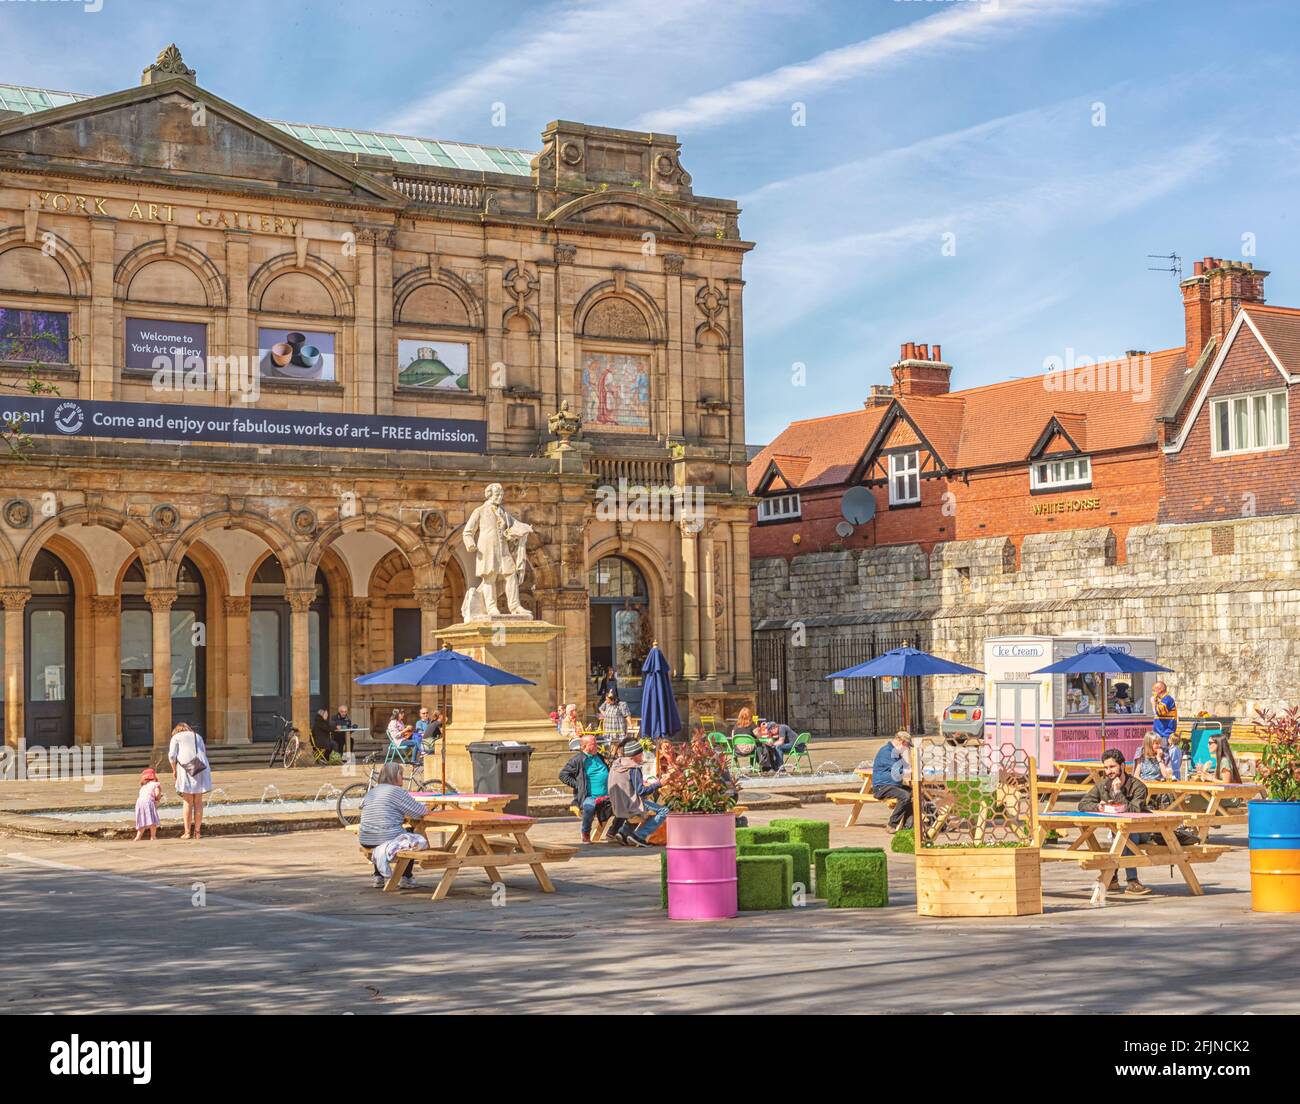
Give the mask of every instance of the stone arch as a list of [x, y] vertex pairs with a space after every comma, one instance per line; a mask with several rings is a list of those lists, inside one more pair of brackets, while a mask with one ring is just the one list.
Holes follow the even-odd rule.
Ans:
[[267, 291], [278, 277], [291, 273], [313, 276], [324, 286], [332, 302], [334, 317], [349, 318], [353, 316], [354, 310], [352, 295], [347, 283], [336, 269], [323, 260], [308, 254], [300, 267], [296, 253], [283, 253], [263, 263], [255, 272], [249, 282], [249, 301], [252, 310], [263, 311], [263, 300]]
[[588, 315], [605, 299], [615, 299], [633, 305], [644, 319], [647, 327], [646, 337], [633, 339], [657, 343], [665, 343], [667, 330], [663, 315], [652, 296], [646, 291], [630, 281], [623, 281], [621, 290], [612, 279], [597, 284], [590, 288], [579, 301], [574, 312], [574, 332], [580, 335], [589, 336], [586, 331]]
[[[45, 229], [40, 231], [41, 238], [48, 234], [57, 245], [50, 259], [61, 269], [68, 283], [68, 293], [75, 297], [89, 297], [91, 283], [89, 266], [72, 244], [51, 230]], [[39, 245], [28, 241], [24, 227], [10, 227], [0, 232], [0, 256], [14, 249], [33, 249], [41, 253]]]
[[[482, 329], [485, 323], [482, 308], [475, 293], [463, 279], [447, 269], [440, 269], [435, 276], [423, 268], [417, 268], [403, 275], [394, 285], [394, 317], [397, 322], [409, 324], [441, 324], [462, 325], [467, 328]], [[450, 292], [460, 303], [465, 310], [467, 322], [463, 323], [436, 323], [429, 320], [404, 318], [403, 313], [409, 299], [418, 292], [429, 287], [440, 288]]]
[[636, 232], [648, 229], [664, 233], [675, 233], [692, 239], [697, 236], [696, 230], [687, 219], [671, 207], [637, 191], [617, 189], [608, 189], [591, 193], [561, 205], [546, 216], [548, 221], [558, 224], [573, 223], [583, 227], [587, 220], [581, 217], [603, 207], [635, 210], [647, 216], [642, 225], [634, 226], [624, 222], [629, 232]]
[[727, 350], [730, 344], [729, 336], [725, 328], [713, 320], [706, 320], [698, 325], [695, 331], [695, 340], [697, 348], [702, 348], [708, 345], [720, 350]]
[[501, 328], [503, 333], [509, 333], [517, 322], [522, 322], [526, 329], [528, 336], [532, 337], [539, 336], [541, 332], [540, 318], [529, 308], [520, 309], [511, 304], [502, 314]]
[[412, 568], [416, 587], [436, 586], [434, 557], [414, 530], [396, 519], [384, 514], [361, 514], [352, 517], [340, 519], [320, 532], [304, 556], [304, 564], [312, 568], [321, 562], [321, 558], [334, 542], [345, 533], [360, 531], [371, 531], [389, 537], [405, 557]]
[[254, 512], [245, 511], [237, 512], [226, 510], [207, 515], [190, 524], [176, 539], [167, 556], [169, 577], [174, 579], [182, 560], [194, 544], [204, 533], [217, 529], [241, 529], [260, 537], [278, 557], [285, 572], [286, 586], [299, 585], [297, 581], [302, 572], [304, 560], [301, 550], [288, 532], [271, 518]]
[[587, 571], [605, 556], [620, 556], [635, 564], [646, 580], [652, 608], [657, 615], [660, 598], [674, 596], [668, 582], [672, 575], [670, 566], [653, 546], [634, 538], [629, 540], [611, 536], [599, 541], [588, 549], [588, 561], [583, 570]]
[[[141, 561], [148, 585], [158, 587], [171, 586], [176, 576], [175, 570], [169, 568], [162, 548], [144, 523], [123, 513], [105, 507], [82, 504], [64, 508], [37, 527], [24, 543], [16, 565], [18, 578], [25, 583], [30, 577], [31, 567], [38, 553], [63, 529], [71, 525], [105, 528], [116, 533], [126, 541]], [[87, 552], [75, 541], [62, 536], [57, 542], [60, 547], [74, 547], [83, 560]], [[98, 594], [93, 570], [88, 569], [86, 594]]]
[[205, 298], [205, 305], [212, 308], [224, 308], [227, 304], [224, 278], [207, 255], [193, 246], [177, 241], [170, 252], [165, 241], [155, 240], [140, 245], [127, 254], [118, 265], [114, 274], [114, 297], [119, 300], [128, 300], [131, 285], [137, 276], [154, 261], [165, 261], [177, 264], [189, 270], [198, 280]]

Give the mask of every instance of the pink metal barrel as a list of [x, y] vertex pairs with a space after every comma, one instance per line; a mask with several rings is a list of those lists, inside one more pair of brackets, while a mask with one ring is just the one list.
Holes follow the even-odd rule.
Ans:
[[735, 830], [734, 813], [718, 814], [670, 814], [667, 820], [667, 853], [668, 915], [671, 920], [716, 920], [733, 918], [738, 912]]

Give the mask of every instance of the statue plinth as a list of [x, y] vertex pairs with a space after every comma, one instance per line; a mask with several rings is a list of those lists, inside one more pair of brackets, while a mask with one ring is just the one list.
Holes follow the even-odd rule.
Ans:
[[511, 740], [532, 745], [529, 786], [531, 794], [546, 786], [558, 786], [558, 771], [570, 755], [567, 738], [561, 738], [548, 715], [557, 703], [551, 702], [548, 674], [553, 665], [549, 646], [565, 629], [543, 621], [508, 616], [464, 623], [437, 630], [440, 640], [476, 660], [530, 680], [535, 685], [477, 686], [452, 686], [452, 720], [447, 733], [447, 780], [461, 792], [473, 791], [473, 771], [467, 745], [474, 742]]

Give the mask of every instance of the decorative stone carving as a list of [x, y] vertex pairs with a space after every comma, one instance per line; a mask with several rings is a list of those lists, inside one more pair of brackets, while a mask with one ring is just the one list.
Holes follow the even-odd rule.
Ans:
[[7, 587], [0, 590], [0, 601], [6, 611], [22, 611], [31, 597], [31, 592], [29, 588], [21, 587]]
[[3, 517], [6, 524], [13, 529], [25, 529], [31, 526], [33, 511], [30, 503], [24, 499], [18, 498], [10, 498], [3, 507]]
[[538, 278], [523, 265], [514, 265], [505, 271], [502, 284], [515, 301], [515, 310], [522, 314], [525, 309], [526, 301], [538, 287]]
[[578, 165], [583, 159], [583, 153], [581, 147], [573, 142], [565, 142], [562, 146], [560, 152], [561, 159], [568, 165]]
[[560, 443], [558, 447], [558, 451], [571, 451], [573, 447], [570, 443], [571, 438], [580, 434], [582, 423], [580, 416], [570, 411], [568, 399], [562, 401], [560, 409], [548, 418], [548, 428], [551, 434], [559, 439]]
[[290, 520], [292, 531], [297, 534], [305, 536], [313, 534], [317, 527], [317, 517], [314, 511], [307, 507], [300, 507], [292, 512]]
[[420, 523], [421, 532], [428, 537], [433, 537], [442, 532], [446, 524], [446, 518], [441, 510], [430, 509], [422, 511]]
[[596, 303], [588, 312], [584, 320], [583, 336], [616, 338], [647, 341], [650, 337], [649, 327], [643, 314], [631, 303], [624, 299], [606, 298]]
[[443, 592], [443, 587], [416, 587], [413, 593], [416, 600], [419, 604], [423, 613], [436, 613], [442, 598]]
[[500, 483], [491, 483], [484, 490], [485, 501], [470, 514], [462, 533], [465, 549], [475, 554], [476, 583], [467, 591], [461, 614], [465, 621], [501, 618], [496, 592], [498, 579], [504, 583], [509, 614], [520, 619], [533, 618], [520, 602], [520, 587], [528, 571], [526, 545], [533, 528], [512, 515], [503, 507], [504, 489]]
[[172, 532], [177, 528], [180, 522], [180, 512], [174, 505], [163, 503], [154, 507], [150, 514], [151, 525], [159, 532]]
[[684, 255], [675, 253], [663, 253], [662, 255], [665, 274], [679, 276], [683, 273], [684, 262], [685, 258]]
[[101, 618], [116, 616], [120, 610], [120, 598], [115, 595], [92, 595], [89, 600], [92, 616]]
[[147, 85], [164, 80], [178, 77], [194, 82], [196, 81], [196, 71], [186, 66], [180, 51], [173, 42], [158, 54], [155, 62], [143, 70], [141, 84]]
[[656, 157], [654, 163], [656, 175], [664, 184], [690, 187], [692, 180], [690, 174], [683, 170], [676, 154], [669, 152], [663, 152]]
[[285, 587], [285, 599], [292, 612], [298, 614], [307, 613], [316, 596], [315, 588], [291, 588]]
[[554, 248], [555, 260], [557, 264], [566, 264], [570, 265], [575, 264], [577, 248], [575, 245], [568, 243], [557, 243]]
[[727, 296], [723, 291], [710, 285], [705, 285], [700, 287], [696, 295], [696, 303], [698, 308], [711, 322], [716, 320], [727, 306]]
[[177, 597], [178, 591], [174, 588], [146, 589], [144, 597], [154, 612], [165, 612], [171, 609]]
[[251, 599], [247, 596], [224, 596], [223, 601], [223, 610], [228, 617], [235, 616], [248, 616], [251, 610]]

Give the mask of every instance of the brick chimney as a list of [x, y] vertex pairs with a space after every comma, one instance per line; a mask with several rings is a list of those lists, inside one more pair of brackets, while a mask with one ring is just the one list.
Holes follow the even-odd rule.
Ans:
[[894, 382], [893, 393], [900, 397], [917, 396], [933, 396], [947, 394], [950, 389], [951, 366], [941, 360], [941, 348], [937, 343], [932, 347], [914, 342], [908, 342], [901, 345], [899, 361], [891, 369]]
[[1189, 367], [1194, 364], [1211, 338], [1220, 346], [1240, 307], [1247, 303], [1264, 303], [1263, 284], [1268, 272], [1254, 269], [1253, 263], [1207, 257], [1194, 263], [1193, 275], [1181, 283], [1185, 312], [1185, 356]]

